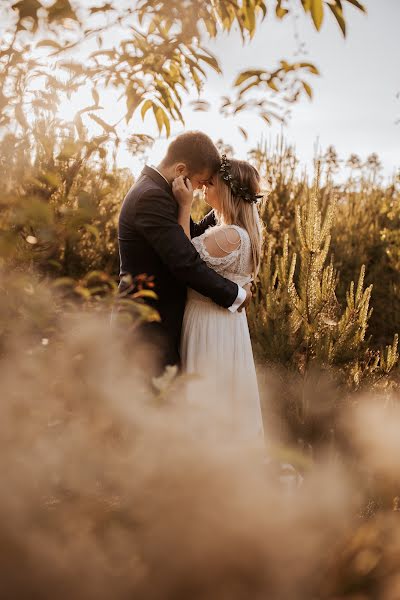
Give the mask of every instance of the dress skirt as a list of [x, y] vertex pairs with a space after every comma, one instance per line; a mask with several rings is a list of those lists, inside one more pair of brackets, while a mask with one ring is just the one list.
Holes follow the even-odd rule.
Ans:
[[186, 389], [186, 398], [188, 402], [207, 412], [210, 419], [210, 426], [222, 427], [242, 439], [264, 443], [264, 430], [256, 372], [247, 319], [245, 311], [234, 313], [217, 305], [208, 298], [189, 288], [183, 323], [181, 342], [181, 355], [183, 371], [187, 376]]

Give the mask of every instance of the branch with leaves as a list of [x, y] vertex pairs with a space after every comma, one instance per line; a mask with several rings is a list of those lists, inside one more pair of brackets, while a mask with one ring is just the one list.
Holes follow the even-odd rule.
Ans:
[[[210, 69], [222, 75], [220, 61], [206, 47], [207, 40], [238, 27], [244, 44], [251, 41], [263, 20], [270, 18], [271, 8], [280, 20], [299, 9], [320, 29], [327, 9], [331, 11], [345, 36], [344, 4], [349, 4], [365, 12], [364, 6], [355, 0], [297, 0], [296, 4], [281, 0], [207, 0], [138, 0], [123, 6], [114, 1], [90, 7], [80, 0], [57, 0], [49, 5], [37, 0], [7, 0], [2, 10], [6, 18], [0, 49], [0, 126], [11, 126], [17, 122], [23, 129], [30, 125], [27, 115], [32, 106], [41, 111], [54, 111], [63, 93], [70, 96], [90, 81], [96, 90], [94, 94], [108, 87], [117, 89], [126, 102], [125, 118], [127, 123], [139, 109], [143, 119], [150, 110], [160, 132], [170, 135], [171, 122], [177, 121], [184, 124], [183, 109], [184, 101], [194, 90], [200, 97]], [[221, 110], [226, 115], [235, 115], [244, 110], [256, 110], [268, 124], [275, 118], [283, 120], [286, 113], [270, 103], [279, 98], [283, 105], [297, 101], [303, 93], [312, 98], [312, 89], [304, 74], [318, 74], [318, 70], [311, 62], [282, 60], [276, 69], [247, 70], [239, 74], [233, 87], [237, 95], [234, 99], [223, 98]], [[271, 100], [248, 98], [249, 89], [271, 92]], [[92, 115], [102, 109], [98, 97], [93, 106], [84, 109]], [[106, 45], [112, 34], [118, 43]], [[48, 53], [39, 58], [38, 51], [48, 49]], [[104, 120], [96, 122], [107, 132]]]

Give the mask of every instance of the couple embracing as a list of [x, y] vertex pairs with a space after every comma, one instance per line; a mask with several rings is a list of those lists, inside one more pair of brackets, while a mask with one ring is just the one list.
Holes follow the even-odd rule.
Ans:
[[[145, 166], [139, 178], [126, 195], [120, 212], [118, 234], [120, 261], [120, 289], [124, 290], [124, 276], [152, 276], [157, 300], [147, 299], [158, 311], [162, 321], [141, 324], [139, 332], [142, 346], [150, 348], [155, 372], [159, 375], [167, 365], [179, 365], [183, 373], [197, 375], [189, 380], [189, 396], [199, 402], [212, 400], [229, 421], [247, 437], [263, 438], [264, 432], [254, 360], [245, 309], [251, 298], [250, 287], [258, 272], [262, 240], [262, 228], [256, 204], [260, 196], [260, 177], [256, 169], [247, 162], [222, 157], [209, 137], [200, 132], [187, 132], [177, 137], [169, 146], [166, 156], [158, 166]], [[198, 224], [190, 218], [194, 189], [203, 189], [206, 201], [212, 210]]]

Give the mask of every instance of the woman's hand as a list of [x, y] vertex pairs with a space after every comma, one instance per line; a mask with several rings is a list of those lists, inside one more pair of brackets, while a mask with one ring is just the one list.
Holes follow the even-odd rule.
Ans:
[[182, 175], [173, 180], [172, 187], [173, 192], [176, 200], [179, 205], [181, 209], [190, 209], [193, 201], [193, 190], [192, 185], [189, 178], [184, 178]]

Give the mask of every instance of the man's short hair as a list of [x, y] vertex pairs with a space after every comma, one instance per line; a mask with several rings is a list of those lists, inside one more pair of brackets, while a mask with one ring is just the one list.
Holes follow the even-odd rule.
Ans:
[[201, 173], [206, 170], [214, 173], [220, 168], [221, 159], [218, 151], [211, 139], [205, 134], [199, 131], [188, 131], [176, 137], [169, 146], [165, 157], [162, 162], [165, 167], [169, 167], [178, 162], [184, 163], [191, 175]]

